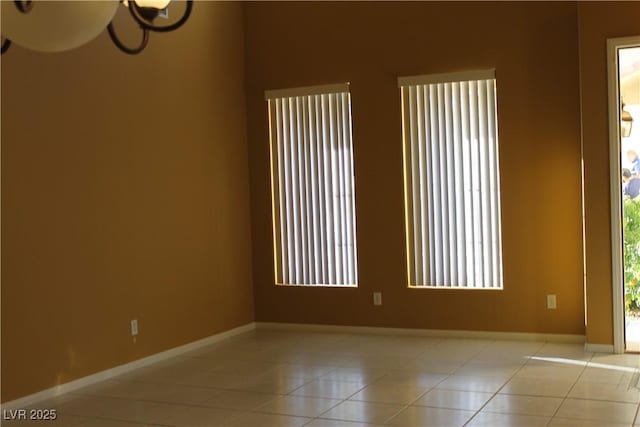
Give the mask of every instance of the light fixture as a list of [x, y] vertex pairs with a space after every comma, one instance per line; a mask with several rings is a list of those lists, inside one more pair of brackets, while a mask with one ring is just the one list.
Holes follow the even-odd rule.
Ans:
[[621, 106], [621, 115], [620, 113], [621, 126], [620, 128], [622, 137], [630, 137], [633, 122], [633, 118], [629, 112], [624, 109], [625, 106], [624, 101]]
[[[106, 27], [110, 38], [119, 49], [128, 54], [139, 54], [147, 46], [150, 32], [168, 32], [179, 28], [189, 19], [193, 6], [193, 0], [186, 0], [185, 10], [181, 18], [171, 24], [163, 26], [155, 25], [154, 20], [161, 15], [166, 16], [167, 7], [172, 0], [122, 0], [52, 1], [15, 0], [11, 1], [0, 1], [1, 23], [2, 35], [4, 39], [1, 50], [3, 55], [12, 43], [32, 50], [44, 52], [60, 52], [78, 47], [94, 39]], [[127, 46], [118, 38], [113, 23], [113, 19], [120, 4], [126, 7], [141, 30], [141, 42], [136, 46]]]

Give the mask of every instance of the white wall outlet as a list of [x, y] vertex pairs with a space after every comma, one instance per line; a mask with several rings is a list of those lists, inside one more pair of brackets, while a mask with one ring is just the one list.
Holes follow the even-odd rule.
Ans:
[[556, 309], [557, 307], [556, 295], [554, 294], [549, 294], [551, 295], [547, 295], [547, 309]]
[[132, 321], [131, 319], [131, 336], [135, 336], [134, 337], [138, 335], [138, 323], [137, 319], [133, 319]]
[[373, 304], [376, 306], [381, 306], [382, 304], [382, 296], [381, 292], [374, 292], [373, 295]]

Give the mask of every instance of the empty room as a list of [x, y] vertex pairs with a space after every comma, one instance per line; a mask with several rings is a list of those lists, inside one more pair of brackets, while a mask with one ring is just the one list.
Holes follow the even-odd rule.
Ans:
[[2, 0], [1, 115], [1, 425], [13, 426], [123, 427], [294, 426], [323, 427], [391, 426], [640, 426], [640, 21], [640, 2], [285, 2], [149, 0], [52, 1]]

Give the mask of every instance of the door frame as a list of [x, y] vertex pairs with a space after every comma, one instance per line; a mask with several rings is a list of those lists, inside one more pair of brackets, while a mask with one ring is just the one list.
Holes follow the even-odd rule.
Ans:
[[610, 178], [611, 230], [612, 294], [613, 298], [613, 345], [614, 353], [625, 353], [624, 314], [624, 293], [622, 240], [621, 173], [620, 119], [618, 60], [618, 49], [640, 46], [640, 35], [631, 37], [613, 38], [607, 40], [608, 109]]

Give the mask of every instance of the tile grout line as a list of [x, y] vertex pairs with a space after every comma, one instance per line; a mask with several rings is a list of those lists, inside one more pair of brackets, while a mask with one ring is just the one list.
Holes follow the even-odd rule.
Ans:
[[[438, 385], [445, 381], [450, 377], [455, 374], [455, 370], [453, 373], [442, 374], [433, 372], [434, 375], [444, 375], [443, 378], [432, 386], [428, 388], [417, 397], [406, 404], [396, 403], [403, 406], [398, 411], [384, 420], [381, 424], [386, 424], [402, 412], [411, 406], [415, 402], [431, 391], [436, 389]], [[351, 398], [372, 384], [389, 374], [388, 369], [383, 375], [345, 398], [340, 402], [331, 408], [323, 412], [312, 420], [305, 424], [305, 426], [313, 422], [314, 420], [323, 419], [322, 416], [344, 402], [364, 402], [386, 404], [393, 404], [388, 402], [351, 401]], [[465, 365], [469, 361], [482, 352], [489, 344], [483, 347], [480, 350], [468, 359], [461, 365], [457, 369]], [[411, 359], [419, 359], [420, 355], [425, 353], [429, 350], [424, 350]], [[446, 339], [440, 339], [435, 347], [439, 344], [446, 341]]]
[[593, 358], [595, 353], [591, 352], [591, 356], [589, 358], [584, 364], [580, 373], [569, 389], [563, 397], [560, 403], [554, 412], [550, 419], [550, 422], [555, 418], [567, 399], [573, 389], [578, 382], [581, 377], [584, 373], [587, 367]]
[[[455, 372], [464, 366], [470, 361], [476, 357], [486, 348], [495, 342], [495, 340], [491, 340], [491, 342], [483, 346], [475, 353], [467, 359], [451, 373], [446, 374], [446, 376], [411, 402], [407, 404], [399, 411], [385, 420], [383, 424], [386, 424], [390, 421], [408, 408], [414, 403], [431, 391], [436, 390], [437, 386], [444, 382], [451, 377], [455, 375]], [[416, 358], [419, 358], [419, 356], [427, 352], [427, 349], [419, 354]], [[474, 417], [472, 416], [470, 419]]]
[[[474, 414], [463, 426], [467, 426], [479, 413], [488, 405], [491, 400], [493, 400], [506, 385], [506, 384], [512, 380], [523, 367], [527, 365], [528, 361], [523, 364], [505, 381], [503, 385], [496, 390], [493, 394]], [[547, 343], [545, 342], [540, 344], [540, 347], [535, 351], [534, 355], [538, 353]]]
[[640, 404], [639, 404], [637, 405], [636, 406], [636, 411], [634, 417], [634, 418], [631, 425], [634, 426], [635, 426], [637, 421], [638, 421], [638, 414], [640, 410]]
[[[632, 426], [635, 426], [638, 421], [638, 418], [640, 410], [640, 401], [637, 405], [636, 410], [636, 414], [635, 412], [634, 418], [632, 422]], [[634, 376], [636, 376], [640, 374], [640, 368], [636, 368], [636, 373], [635, 371]], [[636, 385], [638, 385], [638, 381], [640, 381], [640, 380], [636, 380]], [[633, 382], [633, 378], [632, 376], [632, 380]]]

